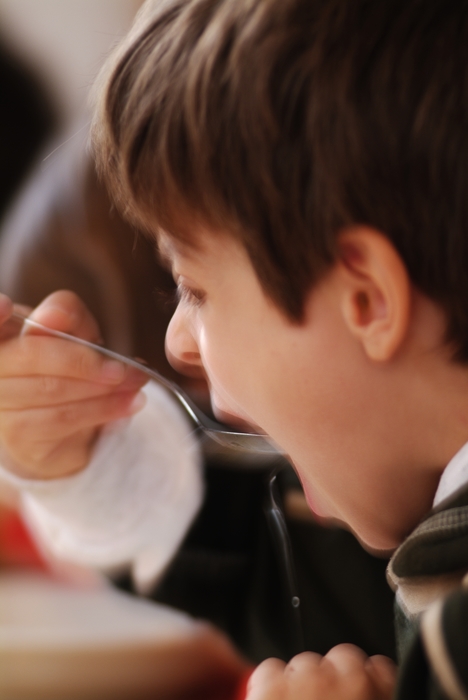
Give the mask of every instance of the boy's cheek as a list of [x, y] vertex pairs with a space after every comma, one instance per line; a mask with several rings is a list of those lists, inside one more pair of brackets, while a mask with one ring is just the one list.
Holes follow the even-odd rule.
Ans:
[[223, 423], [237, 427], [245, 431], [256, 431], [256, 427], [242, 415], [240, 411], [237, 411], [221, 398], [219, 394], [211, 387], [210, 392], [212, 409], [216, 419]]
[[253, 432], [254, 430], [252, 425], [248, 422], [244, 420], [238, 415], [232, 412], [221, 409], [215, 405], [212, 401], [212, 409], [215, 416], [218, 421], [222, 423], [230, 426], [235, 427], [242, 431], [249, 432]]

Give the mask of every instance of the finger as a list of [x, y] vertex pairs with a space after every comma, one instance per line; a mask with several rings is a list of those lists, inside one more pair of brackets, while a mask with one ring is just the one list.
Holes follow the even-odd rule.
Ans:
[[0, 340], [5, 340], [17, 336], [21, 333], [23, 326], [23, 321], [12, 315], [13, 310], [25, 316], [29, 315], [32, 309], [29, 307], [23, 305], [13, 304], [9, 298], [4, 295], [0, 295], [4, 299], [0, 301], [0, 305], [3, 309], [3, 311], [0, 310]]
[[354, 645], [350, 644], [340, 644], [331, 649], [323, 658], [332, 663], [333, 667], [341, 674], [347, 674], [356, 669], [363, 669], [368, 657], [361, 649]]
[[284, 700], [285, 694], [284, 670], [287, 665], [282, 661], [271, 657], [259, 665], [255, 670], [251, 676], [248, 683], [246, 700]]
[[0, 293], [0, 324], [3, 324], [10, 316], [13, 310], [13, 306], [12, 302], [8, 296]]
[[10, 318], [14, 308], [12, 303], [8, 296], [0, 293], [0, 341], [18, 333], [18, 327], [16, 323], [12, 323]]
[[[98, 325], [95, 319], [81, 299], [73, 292], [66, 290], [60, 290], [49, 295], [30, 315], [31, 319], [43, 325], [96, 343], [102, 341]], [[40, 335], [43, 331], [26, 325], [24, 333]]]
[[0, 413], [0, 431], [4, 444], [20, 463], [24, 463], [26, 459], [33, 463], [42, 461], [52, 445], [83, 430], [94, 428], [133, 414], [140, 410], [146, 404], [146, 395], [139, 391], [138, 393], [116, 393], [106, 396], [50, 407], [20, 411], [5, 411]]
[[369, 658], [366, 663], [366, 667], [373, 680], [378, 692], [378, 696], [379, 700], [388, 700], [392, 697], [396, 681], [397, 671], [397, 665], [389, 658], [382, 655], [377, 655]]
[[321, 668], [322, 655], [311, 652], [305, 652], [293, 657], [286, 667], [284, 673], [287, 689], [287, 698], [299, 698], [302, 700], [315, 700], [319, 698], [326, 697], [326, 693], [330, 679], [327, 668]]
[[[330, 650], [324, 657], [321, 663], [322, 669], [326, 670], [331, 679], [332, 690], [327, 693], [332, 697], [334, 692], [338, 698], [342, 692], [346, 691], [346, 697], [350, 700], [375, 700], [376, 690], [373, 679], [366, 669], [368, 657], [360, 648], [350, 644], [341, 644]], [[324, 697], [328, 696], [324, 692]]]
[[62, 339], [43, 336], [28, 336], [11, 339], [7, 342], [0, 344], [0, 376], [7, 377], [13, 377], [43, 375], [65, 377], [112, 384], [120, 384], [130, 373], [129, 368], [121, 362], [107, 358], [96, 351]]
[[32, 313], [33, 309], [33, 307], [23, 304], [14, 303], [13, 306], [13, 310], [24, 316], [28, 316]]
[[304, 652], [297, 655], [290, 660], [285, 669], [285, 673], [289, 675], [294, 674], [307, 673], [316, 669], [320, 664], [322, 660], [322, 656], [320, 654], [312, 652]]
[[13, 410], [26, 410], [80, 401], [110, 394], [114, 392], [124, 393], [129, 392], [135, 392], [146, 383], [147, 377], [140, 372], [135, 371], [134, 373], [130, 372], [122, 383], [118, 385], [109, 384], [45, 375], [40, 375], [29, 377], [0, 378], [0, 411]]

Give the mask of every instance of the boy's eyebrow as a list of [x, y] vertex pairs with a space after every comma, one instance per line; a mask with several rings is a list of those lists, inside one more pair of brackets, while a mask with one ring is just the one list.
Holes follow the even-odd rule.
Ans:
[[170, 269], [173, 267], [175, 256], [184, 257], [189, 257], [190, 251], [189, 247], [185, 245], [162, 230], [158, 236], [158, 249], [161, 262]]
[[157, 249], [159, 258], [163, 266], [170, 270], [172, 267], [174, 257], [174, 253], [173, 248], [168, 241], [167, 236], [160, 236], [158, 239]]
[[164, 231], [160, 231], [158, 237], [158, 249], [161, 262], [166, 266], [171, 269], [173, 265], [175, 256], [190, 259], [196, 258], [196, 249], [180, 240], [175, 238], [171, 235]]

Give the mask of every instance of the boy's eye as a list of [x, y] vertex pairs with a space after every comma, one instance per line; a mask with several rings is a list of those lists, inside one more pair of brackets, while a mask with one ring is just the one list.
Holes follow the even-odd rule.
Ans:
[[201, 290], [193, 289], [184, 285], [179, 283], [177, 287], [177, 291], [176, 293], [178, 302], [190, 304], [195, 306], [199, 306], [203, 303], [205, 295]]

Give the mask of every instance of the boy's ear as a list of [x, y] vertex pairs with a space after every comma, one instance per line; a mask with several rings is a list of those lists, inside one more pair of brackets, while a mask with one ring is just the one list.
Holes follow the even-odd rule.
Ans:
[[410, 315], [411, 288], [409, 276], [403, 261], [393, 245], [383, 234], [362, 225], [343, 230], [338, 239], [339, 251], [339, 265], [343, 283], [342, 310], [345, 321], [353, 335], [359, 340], [368, 357], [375, 361], [386, 361], [391, 359], [399, 349], [407, 333]]

